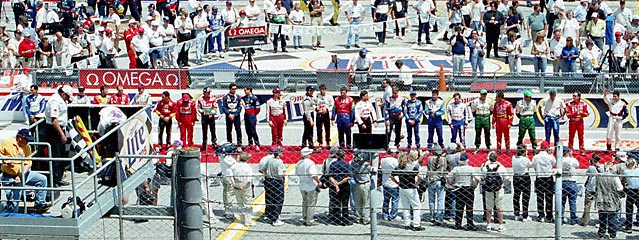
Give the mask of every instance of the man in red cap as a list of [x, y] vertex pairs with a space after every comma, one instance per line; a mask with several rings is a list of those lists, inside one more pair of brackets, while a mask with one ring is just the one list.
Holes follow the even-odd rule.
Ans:
[[168, 150], [171, 141], [171, 137], [172, 119], [176, 114], [176, 104], [171, 100], [169, 91], [164, 91], [162, 94], [162, 100], [158, 102], [154, 111], [159, 117], [159, 122], [158, 145], [161, 149], [163, 143], [162, 138], [165, 128], [167, 133], [166, 136], [166, 142], [167, 144], [164, 150]]
[[282, 137], [283, 127], [287, 124], [286, 111], [286, 104], [284, 100], [280, 97], [281, 91], [278, 87], [272, 90], [273, 94], [273, 97], [267, 101], [267, 117], [270, 127], [271, 125], [272, 141], [272, 145], [281, 146], [282, 142], [283, 136]]
[[504, 93], [499, 91], [496, 95], [496, 100], [493, 109], [493, 126], [496, 130], [497, 140], [497, 147], [498, 153], [501, 153], [502, 142], [502, 138], [504, 138], [505, 146], [507, 154], [510, 147], [510, 141], [509, 130], [512, 124], [513, 116], [514, 116], [512, 104], [504, 98]]
[[148, 54], [150, 47], [150, 43], [148, 38], [145, 34], [145, 29], [141, 27], [137, 29], [137, 36], [134, 37], [131, 42], [131, 48], [135, 51], [136, 57], [136, 64], [137, 68], [145, 69], [148, 68], [149, 58]]
[[35, 42], [31, 39], [30, 34], [29, 32], [25, 32], [23, 40], [20, 43], [18, 47], [18, 52], [19, 54], [22, 58], [22, 66], [25, 67], [30, 67], [33, 63], [35, 54], [37, 50], [37, 48]]
[[126, 94], [125, 95], [124, 90], [122, 85], [118, 85], [117, 88], [117, 92], [110, 97], [108, 101], [108, 104], [123, 105], [129, 105], [130, 100], [128, 94]]
[[136, 57], [135, 53], [131, 47], [131, 41], [137, 34], [138, 25], [137, 27], [137, 21], [133, 20], [129, 20], [129, 26], [128, 28], [124, 30], [124, 36], [125, 44], [129, 61], [129, 69], [135, 69], [136, 67]]
[[180, 138], [184, 145], [185, 146], [193, 146], [193, 130], [195, 121], [197, 120], [196, 115], [197, 114], [195, 102], [192, 98], [188, 93], [183, 93], [182, 98], [177, 101], [177, 113], [176, 118], [180, 131]]

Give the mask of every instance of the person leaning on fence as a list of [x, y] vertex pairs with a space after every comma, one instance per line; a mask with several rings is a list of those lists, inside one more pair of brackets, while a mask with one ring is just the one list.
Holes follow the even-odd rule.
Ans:
[[396, 218], [398, 214], [399, 194], [399, 187], [397, 182], [395, 178], [391, 178], [391, 172], [397, 168], [399, 163], [397, 158], [400, 150], [393, 146], [388, 149], [388, 155], [380, 160], [381, 180], [381, 185], [383, 188], [382, 217], [383, 220], [392, 221]]
[[301, 155], [302, 159], [298, 162], [295, 169], [296, 173], [300, 180], [299, 183], [299, 187], [302, 198], [302, 217], [305, 226], [315, 226], [319, 224], [314, 219], [314, 208], [316, 207], [317, 197], [319, 193], [320, 179], [314, 162], [309, 158], [313, 152], [313, 150], [309, 148], [303, 148], [301, 151]]
[[[503, 226], [503, 203], [504, 190], [503, 186], [504, 182], [509, 181], [508, 176], [505, 175], [505, 167], [497, 161], [498, 154], [494, 152], [490, 152], [488, 155], [488, 161], [481, 166], [483, 186], [482, 187], [485, 192], [485, 200], [486, 208], [485, 212], [487, 225], [486, 231], [491, 231], [495, 230], [501, 232], [505, 230]], [[499, 224], [497, 228], [493, 228], [491, 225], [493, 210], [496, 210], [497, 218]]]
[[[457, 198], [454, 185], [452, 186], [446, 182], [444, 185], [445, 192], [444, 211], [444, 219], [450, 220], [454, 220], [456, 216], [456, 210]], [[450, 173], [454, 167], [458, 165], [461, 155], [464, 150], [464, 147], [461, 143], [457, 143], [451, 142], [446, 149], [446, 156], [445, 154], [446, 162], [446, 174]]]
[[[28, 160], [24, 161], [18, 160], [4, 160], [1, 165], [2, 167], [2, 185], [8, 186], [19, 187], [26, 185], [42, 188], [47, 187], [47, 178], [40, 173], [31, 171], [32, 161]], [[28, 129], [21, 129], [14, 138], [5, 139], [0, 144], [0, 155], [7, 158], [24, 157], [30, 158], [32, 154], [29, 143], [35, 140]], [[7, 200], [6, 213], [18, 213], [18, 203], [21, 199], [22, 190], [10, 190], [6, 191]], [[35, 189], [35, 208], [39, 211], [46, 210], [52, 205], [46, 202], [47, 191]]]
[[230, 219], [234, 219], [234, 211], [232, 211], [232, 207], [233, 195], [234, 191], [232, 179], [233, 173], [231, 169], [237, 163], [238, 157], [237, 152], [231, 147], [233, 146], [229, 144], [225, 149], [226, 150], [219, 155], [221, 159], [220, 163], [222, 182], [223, 189], [222, 190], [222, 199], [224, 207], [224, 214], [225, 218]]
[[589, 224], [592, 204], [594, 203], [596, 194], [595, 189], [596, 191], [596, 176], [600, 169], [600, 157], [597, 153], [593, 153], [591, 158], [589, 161], [589, 166], [586, 172], [587, 177], [586, 181], [584, 185], [585, 192], [584, 203], [584, 207], [582, 219], [580, 223], [581, 226], [585, 226]]
[[515, 220], [520, 220], [525, 222], [530, 220], [529, 215], [529, 203], [531, 195], [531, 177], [529, 172], [532, 167], [532, 163], [527, 154], [527, 149], [525, 145], [522, 144], [517, 146], [517, 154], [512, 157], [513, 183], [514, 192], [513, 195], [513, 204]]
[[350, 187], [349, 181], [351, 177], [351, 168], [349, 164], [344, 161], [344, 157], [345, 153], [343, 149], [339, 149], [336, 154], [337, 160], [330, 164], [329, 173], [330, 186], [329, 195], [329, 220], [332, 224], [345, 226], [354, 224], [349, 219], [349, 209]]
[[251, 155], [247, 153], [239, 154], [239, 162], [235, 164], [231, 167], [232, 177], [230, 178], [234, 191], [235, 197], [237, 201], [238, 205], [238, 210], [240, 217], [240, 221], [246, 226], [251, 226], [255, 225], [251, 218], [252, 209], [251, 202], [252, 179], [254, 177], [252, 168], [247, 162], [251, 156]]
[[370, 176], [371, 168], [368, 157], [368, 153], [360, 152], [355, 154], [353, 161], [350, 162], [353, 180], [355, 181], [355, 184], [353, 192], [354, 203], [356, 211], [355, 215], [357, 219], [356, 218], [356, 222], [365, 225], [369, 224], [369, 211], [370, 189]]
[[456, 204], [455, 224], [454, 229], [462, 229], [462, 222], [464, 215], [464, 210], [467, 224], [465, 230], [474, 231], [478, 230], [474, 223], [473, 219], [474, 201], [475, 198], [474, 193], [476, 188], [480, 180], [476, 169], [468, 164], [468, 157], [466, 154], [462, 154], [458, 162], [459, 164], [448, 173], [447, 180], [449, 184], [454, 187], [458, 201]]
[[427, 170], [428, 193], [429, 203], [430, 217], [430, 221], [434, 223], [440, 223], [440, 225], [443, 220], [444, 196], [445, 193], [443, 180], [446, 173], [446, 160], [443, 156], [443, 152], [441, 148], [437, 144], [432, 150], [432, 156], [428, 157]]
[[284, 193], [285, 169], [282, 161], [280, 157], [282, 151], [280, 147], [274, 146], [272, 148], [272, 152], [279, 152], [280, 154], [274, 154], [274, 157], [269, 159], [261, 168], [260, 170], [264, 175], [265, 179], [264, 183], [265, 199], [265, 215], [271, 222], [272, 226], [280, 226], [284, 224], [283, 222], [279, 220], [282, 210], [282, 206], [284, 202]]
[[619, 177], [612, 173], [613, 166], [612, 162], [607, 162], [601, 167], [601, 171], [597, 174], [596, 181], [596, 206], [598, 210], [599, 222], [598, 237], [601, 239], [614, 238], [616, 237], [619, 212], [621, 209], [621, 195], [623, 194], [624, 188]]
[[[576, 202], [578, 193], [578, 189], [577, 180], [575, 176], [576, 170], [579, 166], [579, 161], [572, 156], [572, 150], [569, 148], [564, 148], [563, 151], [564, 155], [563, 160], [562, 171], [563, 175], [562, 190], [562, 219], [563, 223], [568, 223], [572, 225], [577, 224], [578, 220], [576, 209]], [[566, 200], [568, 200], [570, 209], [570, 219], [567, 219], [564, 214], [565, 214], [565, 206]]]
[[[421, 207], [417, 187], [421, 181], [420, 170], [420, 166], [417, 161], [419, 156], [417, 151], [413, 151], [409, 154], [405, 153], [399, 153], [399, 163], [397, 168], [392, 172], [391, 176], [398, 185], [399, 187], [399, 191], [400, 199], [402, 203], [404, 224], [404, 228], [408, 230], [419, 231], [425, 230], [425, 228], [421, 226]], [[412, 209], [412, 221], [410, 219]]]
[[535, 188], [538, 216], [536, 220], [540, 222], [544, 221], [549, 222], [553, 222], [553, 208], [554, 182], [553, 173], [554, 175], [553, 167], [556, 163], [556, 158], [552, 155], [553, 151], [548, 141], [542, 141], [541, 146], [541, 151], [533, 157], [532, 166], [535, 171]]
[[639, 168], [637, 168], [637, 161], [631, 158], [627, 162], [627, 168], [624, 172], [624, 177], [626, 180], [626, 187], [624, 191], [626, 194], [626, 200], [625, 204], [626, 214], [626, 219], [624, 223], [624, 231], [628, 234], [632, 234], [633, 218], [633, 214], [636, 208], [638, 212], [636, 216], [639, 216]]

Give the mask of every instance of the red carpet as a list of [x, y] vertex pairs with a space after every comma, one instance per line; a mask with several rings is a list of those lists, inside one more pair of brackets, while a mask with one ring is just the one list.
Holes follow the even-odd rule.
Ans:
[[[589, 165], [589, 160], [594, 152], [599, 153], [602, 162], [612, 161], [613, 152], [606, 154], [602, 151], [586, 151], [586, 156], [582, 156], [578, 153], [573, 155], [580, 163], [579, 169], [586, 169]], [[301, 147], [297, 146], [284, 146], [284, 154], [282, 158], [284, 164], [293, 164], [298, 162], [301, 158], [300, 153]], [[473, 154], [474, 149], [468, 149], [467, 153], [470, 159], [469, 163], [471, 166], [480, 167], [486, 160], [487, 154], [484, 150], [477, 154]], [[260, 151], [252, 150], [246, 150], [245, 153], [249, 153], [252, 155], [248, 162], [255, 164], [259, 163], [260, 159], [268, 154], [267, 147], [263, 147]], [[311, 159], [317, 164], [320, 164], [327, 158], [329, 153], [328, 149], [322, 149], [311, 155]], [[219, 162], [218, 158], [215, 154], [214, 150], [209, 150], [203, 151], [201, 161], [204, 162], [215, 163]], [[512, 150], [509, 155], [504, 152], [499, 156], [498, 161], [507, 167], [512, 167], [512, 157], [517, 151]], [[349, 161], [352, 159], [353, 154], [347, 152], [344, 160]], [[386, 157], [386, 153], [380, 153], [380, 158]], [[532, 160], [532, 151], [529, 151], [529, 156]], [[424, 165], [427, 164], [425, 160]]]

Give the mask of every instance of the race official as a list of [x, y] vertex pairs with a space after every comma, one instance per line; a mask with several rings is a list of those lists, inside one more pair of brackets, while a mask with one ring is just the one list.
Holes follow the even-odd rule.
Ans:
[[415, 143], [418, 150], [421, 146], [419, 131], [419, 126], [424, 112], [421, 100], [416, 99], [417, 95], [416, 91], [410, 91], [410, 99], [405, 101], [404, 116], [406, 117], [406, 121], [408, 149], [411, 149], [413, 137], [413, 133], [415, 137]]
[[227, 142], [232, 143], [232, 129], [234, 126], [236, 134], [237, 145], [242, 145], [242, 137], [240, 125], [241, 124], [240, 115], [242, 108], [240, 95], [236, 93], [237, 89], [237, 85], [234, 83], [229, 84], [229, 85], [229, 93], [223, 96], [222, 101], [222, 106], [221, 111], [225, 114], [226, 118], [226, 134]]
[[473, 100], [470, 105], [473, 115], [475, 123], [475, 148], [474, 154], [478, 154], [481, 143], [481, 136], [482, 130], [484, 133], [484, 138], [486, 149], [490, 149], [491, 142], [490, 141], [490, 128], [491, 124], [490, 120], [494, 105], [492, 100], [487, 99], [487, 91], [483, 88], [480, 92], [480, 98]]
[[272, 145], [277, 146], [282, 146], [283, 136], [283, 127], [287, 124], [286, 105], [285, 100], [281, 99], [281, 90], [277, 87], [272, 90], [273, 97], [267, 101], [267, 119], [271, 128], [272, 140]]
[[[67, 140], [66, 133], [67, 135], [66, 129], [68, 125], [68, 119], [67, 104], [73, 94], [73, 90], [70, 86], [66, 85], [57, 89], [59, 90], [48, 100], [45, 112], [46, 126], [45, 134], [46, 140], [51, 146], [51, 157], [55, 158], [62, 157], [66, 157], [64, 149]], [[55, 161], [53, 164], [53, 180], [54, 186], [66, 186], [70, 183], [63, 180], [66, 163], [61, 161]]]
[[329, 173], [330, 186], [329, 191], [329, 220], [332, 224], [345, 226], [354, 224], [349, 220], [349, 210], [350, 186], [349, 181], [352, 175], [351, 170], [351, 166], [345, 162], [344, 157], [345, 153], [343, 149], [339, 149], [336, 154], [337, 160], [330, 164]]
[[518, 135], [517, 146], [523, 145], [523, 140], [525, 135], [527, 131], [532, 145], [532, 150], [537, 149], [537, 144], [535, 132], [535, 117], [537, 105], [536, 101], [532, 99], [532, 92], [527, 89], [524, 93], [524, 98], [518, 101], [515, 111], [516, 116], [519, 118], [519, 130]]
[[[333, 96], [327, 94], [326, 86], [323, 84], [319, 86], [320, 92], [316, 95], [315, 99], [316, 107], [316, 118], [317, 136], [318, 144], [321, 145], [325, 142], [327, 148], [330, 144], [330, 121], [331, 123], [330, 115], [333, 111], [335, 105], [335, 101]], [[322, 132], [324, 136], [322, 139]]]
[[246, 153], [239, 155], [239, 162], [235, 163], [231, 168], [232, 175], [233, 177], [231, 178], [235, 196], [240, 209], [240, 221], [246, 226], [251, 226], [255, 225], [251, 218], [252, 209], [251, 202], [251, 192], [252, 180], [254, 176], [252, 168], [247, 162], [251, 155]]
[[355, 106], [355, 121], [358, 127], [359, 133], [372, 133], [372, 125], [374, 122], [377, 127], [377, 114], [374, 107], [373, 103], [369, 99], [368, 92], [363, 90], [360, 94], [360, 100]]
[[[280, 159], [280, 155], [274, 155], [274, 158], [270, 158], [259, 170], [264, 174], [265, 179], [264, 183], [265, 199], [265, 203], [266, 205], [264, 214], [271, 222], [272, 226], [280, 226], [284, 224], [279, 218], [282, 211], [282, 206], [284, 202], [284, 193], [285, 169], [282, 160]], [[272, 148], [272, 152], [281, 152], [281, 148], [274, 146]]]
[[167, 144], [164, 150], [168, 150], [171, 139], [172, 120], [176, 113], [176, 104], [171, 100], [169, 91], [164, 91], [162, 94], [162, 100], [158, 102], [154, 111], [159, 117], [158, 125], [159, 129], [158, 136], [158, 144], [161, 148], [163, 144], [162, 137], [164, 134], [165, 129], [166, 131], [166, 142]]
[[427, 146], [430, 151], [433, 146], [433, 140], [435, 131], [436, 131], [438, 139], [437, 145], [438, 143], [440, 149], [444, 149], [442, 128], [443, 120], [443, 116], [445, 113], [445, 106], [443, 100], [439, 98], [439, 90], [433, 90], [431, 94], [431, 99], [426, 102], [425, 111], [424, 111], [428, 116], [428, 135]]
[[559, 141], [559, 119], [563, 118], [565, 114], [565, 110], [566, 106], [563, 100], [556, 98], [556, 91], [552, 90], [549, 93], [549, 97], [541, 100], [540, 104], [542, 117], [544, 119], [545, 133], [545, 140], [550, 142], [550, 137], [552, 133], [554, 136], [554, 142], [556, 146]]
[[566, 108], [566, 114], [569, 119], [569, 133], [568, 148], [573, 149], [573, 145], [575, 134], [576, 132], [578, 137], [579, 143], [579, 148], [582, 156], [585, 156], [584, 139], [584, 121], [583, 119], [589, 116], [588, 108], [586, 103], [581, 100], [581, 94], [579, 91], [575, 91], [572, 96], [574, 100], [568, 104]]
[[387, 111], [385, 116], [385, 120], [387, 141], [390, 145], [390, 137], [394, 129], [395, 137], [395, 142], [394, 146], [399, 147], [399, 144], [402, 138], [401, 135], [401, 131], [402, 121], [404, 117], [404, 111], [405, 103], [406, 99], [403, 97], [399, 97], [399, 90], [397, 87], [393, 87], [391, 97], [387, 99], [386, 106]]
[[352, 190], [353, 194], [355, 212], [356, 218], [356, 222], [365, 225], [369, 224], [369, 204], [371, 191], [370, 190], [370, 176], [371, 168], [368, 157], [368, 153], [360, 152], [355, 154], [353, 160], [350, 162], [352, 174], [353, 181], [355, 182], [354, 189]]
[[302, 148], [307, 147], [314, 149], [313, 136], [313, 129], [315, 122], [315, 101], [313, 100], [315, 88], [310, 85], [306, 87], [306, 94], [302, 100], [303, 114], [303, 118], [304, 130], [302, 136]]
[[[255, 143], [255, 149], [259, 151], [260, 142], [256, 127], [257, 123], [257, 116], [260, 112], [260, 101], [258, 97], [253, 93], [253, 89], [250, 85], [244, 88], [245, 95], [242, 99], [242, 103], [245, 109], [244, 120], [246, 133], [247, 133], [249, 148], [252, 148]], [[210, 130], [214, 132], [214, 129]]]
[[353, 113], [354, 101], [351, 97], [347, 95], [348, 90], [345, 86], [340, 89], [340, 95], [335, 100], [335, 106], [332, 117], [332, 121], [337, 123], [338, 137], [339, 141], [339, 145], [343, 149], [347, 149], [351, 148], [352, 135], [351, 134], [351, 129], [354, 125], [352, 119], [354, 118]]
[[475, 190], [480, 180], [477, 174], [477, 170], [468, 164], [468, 155], [462, 154], [458, 162], [458, 166], [455, 167], [448, 173], [447, 178], [448, 183], [453, 186], [459, 188], [456, 193], [456, 196], [458, 200], [456, 204], [455, 225], [455, 229], [462, 229], [462, 222], [465, 210], [466, 223], [467, 221], [466, 229], [472, 231], [476, 231], [477, 227], [474, 225], [473, 216], [475, 195], [474, 194]]
[[471, 118], [470, 112], [467, 105], [461, 101], [461, 93], [453, 93], [453, 102], [447, 106], [447, 113], [450, 119], [451, 136], [451, 143], [458, 142], [456, 137], [459, 137], [459, 142], [464, 146], [466, 146], [465, 141], [465, 131], [467, 127], [468, 123]]
[[513, 183], [513, 205], [515, 220], [529, 221], [529, 205], [531, 189], [531, 183], [530, 168], [532, 168], [532, 163], [527, 154], [527, 149], [525, 145], [522, 144], [518, 145], [516, 155], [512, 157]]
[[180, 130], [180, 138], [184, 145], [185, 146], [193, 146], [193, 131], [194, 125], [197, 119], [197, 114], [196, 105], [189, 93], [183, 93], [181, 99], [176, 102], [176, 121], [178, 122], [178, 126]]
[[502, 143], [502, 137], [504, 140], [506, 149], [508, 154], [510, 146], [510, 141], [509, 130], [512, 124], [513, 116], [513, 111], [512, 104], [504, 98], [504, 93], [499, 91], [496, 95], [496, 101], [493, 108], [493, 125], [496, 130], [497, 140], [497, 153], [501, 153]]

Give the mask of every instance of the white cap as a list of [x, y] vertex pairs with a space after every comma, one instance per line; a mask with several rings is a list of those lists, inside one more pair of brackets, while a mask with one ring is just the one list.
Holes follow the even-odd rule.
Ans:
[[632, 20], [639, 20], [639, 15], [633, 15], [632, 18]]
[[101, 26], [97, 28], [98, 33], [99, 32], [103, 32], [105, 29], [105, 28]]
[[65, 86], [61, 87], [61, 90], [69, 96], [73, 96], [73, 91], [72, 87], [68, 85], [63, 85]]
[[627, 161], [628, 157], [626, 152], [617, 152], [615, 155], [615, 157], [620, 159], [620, 160], [624, 162]]
[[145, 20], [146, 21], [151, 21], [155, 19], [151, 16], [147, 16]]
[[313, 150], [307, 147], [306, 147], [302, 149], [301, 152], [302, 157], [306, 157], [311, 155], [313, 152]]
[[400, 152], [399, 151], [399, 149], [395, 146], [390, 146], [389, 148], [389, 152], [394, 153]]
[[633, 38], [631, 41], [631, 43], [639, 43], [639, 40], [637, 38]]

